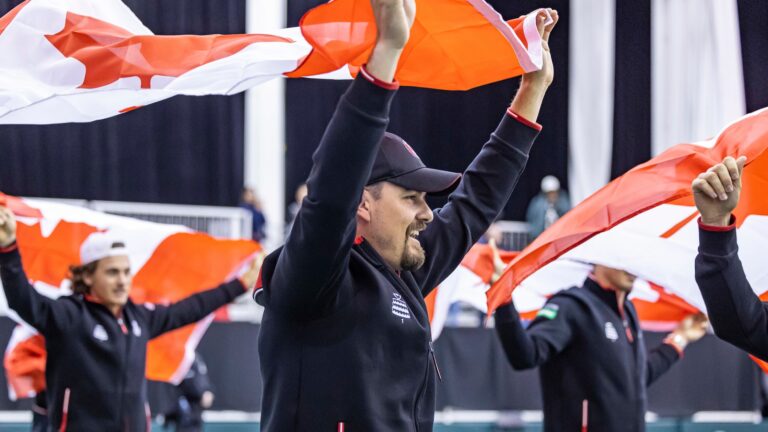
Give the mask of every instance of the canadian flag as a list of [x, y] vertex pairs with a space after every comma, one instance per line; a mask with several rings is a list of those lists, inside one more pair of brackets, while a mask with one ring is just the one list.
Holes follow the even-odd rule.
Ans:
[[647, 162], [632, 169], [583, 201], [549, 228], [510, 262], [501, 278], [487, 293], [488, 309], [492, 311], [509, 299], [513, 291], [557, 272], [563, 261], [578, 263], [595, 263], [625, 270], [652, 284], [660, 295], [670, 294], [673, 304], [679, 301], [705, 312], [705, 307], [694, 277], [694, 262], [698, 246], [697, 210], [694, 205], [691, 190], [691, 181], [699, 174], [728, 156], [747, 156], [744, 172], [744, 185], [739, 205], [734, 212], [738, 222], [740, 255], [748, 279], [757, 294], [768, 299], [768, 270], [764, 262], [765, 239], [768, 233], [768, 198], [765, 193], [768, 175], [768, 108], [747, 115], [727, 126], [714, 138], [700, 142], [675, 146]]
[[[118, 0], [26, 0], [0, 19], [0, 120], [0, 124], [46, 124], [70, 122], [87, 122], [114, 116], [177, 95], [235, 94], [279, 76], [352, 78], [366, 59], [375, 41], [376, 31], [369, 0], [336, 0], [310, 10], [302, 19], [301, 27], [282, 29], [269, 34], [156, 36], [144, 26], [125, 4]], [[431, 0], [419, 2], [415, 25], [396, 77], [405, 85], [460, 90], [504, 79], [541, 68], [542, 48], [533, 13], [509, 22], [505, 21], [483, 0]]]
[[[494, 271], [492, 248], [486, 244], [476, 244], [470, 250], [458, 268], [434, 290], [425, 299], [429, 311], [433, 341], [439, 337], [444, 327], [450, 306], [457, 302], [462, 302], [482, 312], [487, 314], [486, 293], [491, 287], [491, 278]], [[551, 296], [562, 290], [575, 286], [580, 286], [592, 270], [592, 265], [566, 259], [560, 259], [525, 280], [512, 294], [512, 300], [522, 319], [531, 320]], [[667, 290], [646, 280], [638, 278], [629, 297], [636, 309], [643, 329], [651, 331], [668, 331], [677, 326], [680, 321], [690, 314], [698, 312], [697, 309]], [[498, 252], [503, 262], [509, 264], [520, 252], [502, 251]]]
[[[70, 293], [68, 275], [70, 265], [79, 263], [79, 251], [82, 243], [92, 232], [109, 231], [117, 238], [125, 238], [134, 276], [131, 298], [135, 303], [149, 302], [159, 304], [174, 302], [194, 293], [216, 286], [236, 276], [246, 261], [261, 249], [254, 241], [217, 239], [182, 226], [153, 223], [94, 211], [79, 207], [39, 200], [2, 196], [17, 218], [17, 240], [26, 274], [38, 292], [53, 298]], [[212, 314], [201, 322], [183, 327], [154, 339], [148, 344], [146, 376], [150, 379], [178, 383], [186, 374], [194, 358], [194, 351], [213, 318]], [[37, 349], [43, 338], [8, 307], [4, 295], [0, 294], [0, 309], [19, 323], [5, 353], [5, 363], [12, 396], [27, 397], [39, 382], [35, 374], [40, 372], [38, 365], [44, 365], [45, 355]]]

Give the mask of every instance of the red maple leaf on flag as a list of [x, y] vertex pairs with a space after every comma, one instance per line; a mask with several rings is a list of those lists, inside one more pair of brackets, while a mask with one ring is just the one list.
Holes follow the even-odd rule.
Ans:
[[45, 37], [66, 57], [73, 58], [83, 63], [86, 69], [86, 75], [80, 88], [99, 88], [110, 84], [122, 78], [137, 77], [141, 80], [141, 88], [151, 89], [151, 79], [155, 76], [177, 77], [195, 68], [235, 54], [251, 44], [259, 42], [282, 42], [293, 43], [290, 39], [272, 35], [259, 34], [245, 35], [181, 35], [177, 36], [135, 35], [120, 27], [98, 19], [68, 12], [64, 29], [57, 33]]
[[19, 247], [24, 251], [22, 258], [23, 266], [30, 280], [43, 282], [52, 286], [58, 287], [64, 279], [68, 277], [70, 265], [80, 263], [80, 246], [90, 234], [98, 231], [95, 227], [81, 223], [61, 222], [57, 225], [52, 233], [46, 237], [42, 234], [40, 222], [30, 226], [23, 223], [17, 223], [17, 234]]

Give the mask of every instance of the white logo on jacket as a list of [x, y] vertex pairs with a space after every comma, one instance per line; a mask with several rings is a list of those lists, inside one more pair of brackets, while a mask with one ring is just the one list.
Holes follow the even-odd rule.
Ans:
[[392, 306], [391, 310], [393, 315], [400, 317], [402, 323], [406, 319], [411, 319], [409, 308], [408, 310], [407, 304], [403, 300], [401, 295], [397, 293], [393, 293]]
[[611, 322], [606, 322], [605, 325], [605, 332], [606, 338], [612, 341], [612, 342], [616, 342], [618, 340], [619, 336], [618, 332], [614, 326]]
[[141, 329], [141, 328], [137, 322], [138, 321], [132, 320], [132, 331], [135, 337], [141, 337], [142, 332]]
[[97, 324], [94, 328], [93, 333], [93, 337], [98, 340], [103, 342], [109, 340], [108, 334], [103, 326], [99, 324]]

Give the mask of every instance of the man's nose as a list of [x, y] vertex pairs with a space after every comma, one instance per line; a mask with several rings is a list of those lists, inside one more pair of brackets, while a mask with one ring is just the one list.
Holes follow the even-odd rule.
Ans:
[[417, 216], [417, 219], [426, 223], [430, 223], [433, 219], [434, 215], [433, 216], [433, 212], [429, 206], [425, 202], [422, 209]]

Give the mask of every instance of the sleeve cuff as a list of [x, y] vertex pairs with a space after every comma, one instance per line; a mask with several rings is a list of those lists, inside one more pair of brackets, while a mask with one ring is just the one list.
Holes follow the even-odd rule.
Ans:
[[503, 142], [515, 148], [526, 155], [529, 154], [535, 140], [539, 133], [537, 128], [529, 126], [530, 122], [515, 114], [507, 111], [494, 132], [494, 135]]
[[227, 302], [231, 302], [232, 301], [247, 291], [245, 286], [241, 279], [235, 278], [224, 284], [223, 288], [229, 298]]
[[400, 86], [398, 81], [396, 80], [391, 83], [381, 80], [375, 77], [367, 71], [367, 65], [360, 68], [360, 74], [368, 81], [374, 84], [387, 90], [397, 90]]
[[738, 249], [735, 225], [735, 217], [732, 216], [731, 225], [724, 227], [704, 225], [699, 218], [699, 252], [711, 255], [728, 255], [737, 251]]
[[730, 231], [735, 229], [736, 219], [734, 215], [731, 215], [729, 225], [727, 226], [715, 226], [704, 224], [701, 217], [698, 218], [698, 224], [701, 229], [706, 231], [715, 232], [725, 232]]
[[7, 247], [0, 250], [0, 266], [4, 266], [11, 265], [14, 263], [21, 263], [21, 258], [20, 253], [16, 242]]
[[249, 289], [244, 280], [240, 278], [237, 278], [235, 279], [240, 285], [241, 290], [242, 288], [242, 292], [247, 292]]
[[668, 338], [663, 341], [663, 344], [668, 346], [672, 348], [676, 353], [679, 359], [682, 359], [684, 356], [684, 349], [672, 341], [672, 340]]
[[359, 73], [342, 98], [357, 109], [371, 116], [383, 118], [388, 118], [391, 103], [397, 92], [380, 86], [365, 78], [363, 74]]
[[17, 243], [14, 241], [12, 244], [6, 247], [0, 248], [0, 253], [6, 253], [11, 252], [18, 249]]
[[531, 121], [521, 116], [516, 113], [511, 109], [507, 109], [507, 114], [522, 124], [534, 129], [537, 131], [541, 131], [543, 127], [539, 123]]

